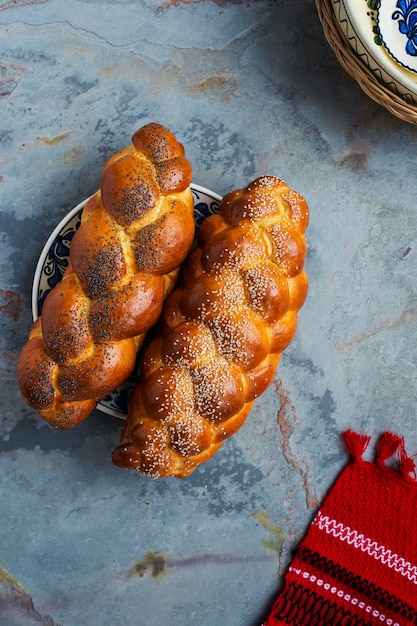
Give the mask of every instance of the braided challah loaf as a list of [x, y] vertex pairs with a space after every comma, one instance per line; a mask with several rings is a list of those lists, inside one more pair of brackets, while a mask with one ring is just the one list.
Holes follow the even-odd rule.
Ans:
[[72, 241], [69, 266], [61, 282], [47, 296], [40, 316], [34, 324], [18, 359], [17, 376], [23, 399], [56, 428], [68, 429], [80, 423], [91, 413], [97, 403], [129, 377], [134, 367], [137, 353], [147, 331], [157, 320], [161, 312], [164, 300], [174, 287], [179, 266], [186, 256], [194, 240], [194, 207], [190, 186], [192, 169], [185, 157], [183, 147], [169, 130], [155, 123], [140, 128], [132, 137], [132, 144], [109, 159], [103, 169], [100, 189], [87, 202], [82, 215], [82, 222]]
[[307, 249], [304, 233], [308, 224], [308, 208], [304, 198], [276, 177], [264, 176], [254, 181], [245, 189], [234, 191], [225, 196], [220, 205], [219, 214], [205, 219], [199, 233], [199, 243], [183, 266], [182, 282], [167, 299], [161, 318], [161, 333], [154, 338], [145, 352], [141, 380], [133, 392], [119, 445], [113, 452], [112, 459], [117, 466], [139, 470], [153, 477], [174, 476], [182, 478], [188, 476], [202, 463], [210, 459], [222, 443], [242, 426], [256, 397], [263, 393], [273, 378], [282, 352], [289, 344], [296, 330], [297, 314], [307, 295], [307, 276], [303, 268]]

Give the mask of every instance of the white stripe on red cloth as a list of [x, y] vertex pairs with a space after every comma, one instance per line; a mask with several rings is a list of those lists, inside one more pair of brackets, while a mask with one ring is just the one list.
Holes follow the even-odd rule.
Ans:
[[324, 515], [319, 511], [312, 524], [341, 541], [353, 546], [363, 552], [386, 565], [393, 570], [407, 578], [416, 585], [417, 583], [417, 566], [411, 563], [388, 548], [380, 544], [354, 529]]

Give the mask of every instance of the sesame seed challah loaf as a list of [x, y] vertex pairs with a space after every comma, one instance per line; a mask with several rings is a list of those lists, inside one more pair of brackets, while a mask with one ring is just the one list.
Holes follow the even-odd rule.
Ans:
[[218, 215], [207, 218], [200, 228], [198, 245], [192, 252], [183, 267], [182, 282], [167, 299], [161, 318], [161, 330], [146, 350], [142, 366], [141, 380], [134, 390], [130, 401], [128, 417], [112, 459], [117, 466], [138, 470], [153, 477], [175, 476], [181, 478], [188, 476], [201, 464], [211, 458], [222, 443], [242, 426], [255, 400], [271, 382], [281, 355], [292, 339], [297, 326], [297, 313], [305, 301], [308, 283], [304, 265], [307, 248], [304, 233], [308, 224], [308, 208], [304, 198], [276, 177], [262, 176], [243, 189], [231, 192], [222, 199]]
[[157, 320], [161, 312], [164, 300], [174, 287], [179, 266], [186, 256], [194, 240], [194, 205], [190, 187], [192, 170], [185, 156], [183, 147], [169, 130], [153, 122], [141, 128], [132, 136], [132, 144], [110, 158], [103, 168], [100, 188], [87, 202], [82, 215], [82, 223], [72, 240], [69, 264], [61, 282], [47, 295], [40, 317], [34, 323], [18, 359], [17, 378], [24, 400], [54, 427], [68, 429], [80, 423], [91, 413], [97, 403], [129, 377], [134, 367], [137, 353], [147, 331]]

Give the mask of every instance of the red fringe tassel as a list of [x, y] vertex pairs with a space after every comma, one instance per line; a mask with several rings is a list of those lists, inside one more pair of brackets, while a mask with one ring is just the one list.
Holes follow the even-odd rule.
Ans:
[[368, 435], [364, 435], [348, 430], [343, 433], [343, 438], [345, 446], [349, 454], [356, 460], [361, 460], [362, 456], [366, 450], [372, 438]]
[[400, 470], [403, 476], [410, 479], [410, 474], [412, 475], [412, 479], [416, 480], [416, 465], [413, 457], [409, 457], [405, 449], [405, 444], [403, 437], [400, 442], [399, 453]]
[[386, 460], [390, 458], [394, 455], [401, 443], [401, 438], [397, 435], [390, 432], [385, 432], [381, 437], [377, 445], [376, 450], [376, 462], [382, 463]]

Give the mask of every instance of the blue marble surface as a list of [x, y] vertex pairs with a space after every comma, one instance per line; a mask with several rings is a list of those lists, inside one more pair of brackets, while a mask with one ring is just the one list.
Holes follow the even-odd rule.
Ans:
[[[0, 624], [7, 626], [143, 626], [198, 624], [202, 626], [258, 626], [276, 594], [292, 552], [347, 458], [339, 437], [347, 427], [376, 436], [387, 428], [405, 436], [410, 454], [417, 451], [415, 407], [417, 282], [416, 127], [401, 121], [370, 99], [341, 68], [325, 40], [313, 1], [153, 0], [7, 0], [0, 3]], [[307, 198], [311, 214], [307, 268], [311, 286], [293, 343], [284, 354], [273, 384], [259, 400], [242, 429], [207, 463], [186, 480], [155, 480], [114, 467], [109, 456], [121, 432], [121, 421], [97, 411], [73, 432], [56, 432], [21, 400], [15, 376], [16, 361], [31, 324], [31, 283], [36, 262], [49, 233], [70, 209], [96, 190], [105, 159], [126, 145], [136, 128], [152, 120], [167, 125], [184, 144], [194, 170], [193, 181], [222, 195], [262, 174], [276, 174]]]

